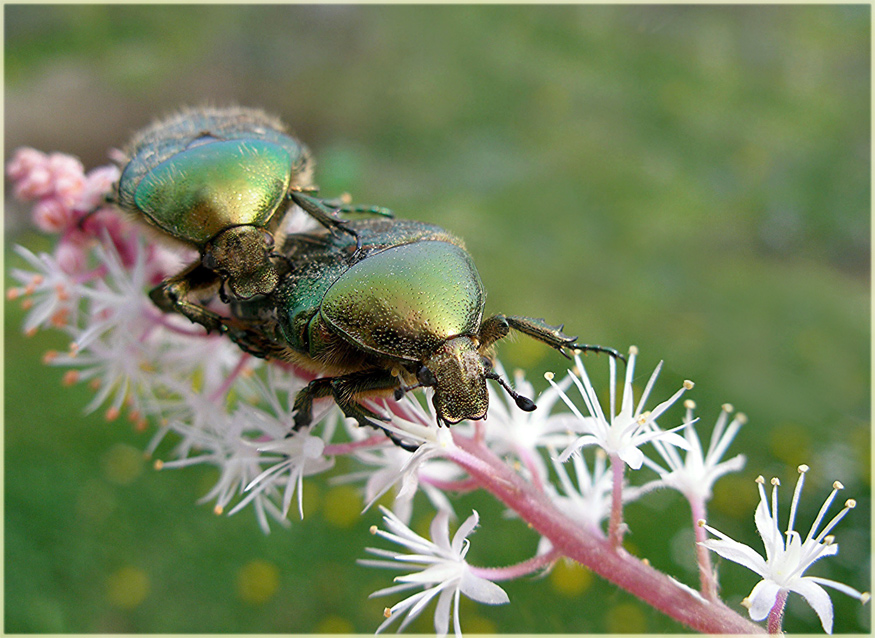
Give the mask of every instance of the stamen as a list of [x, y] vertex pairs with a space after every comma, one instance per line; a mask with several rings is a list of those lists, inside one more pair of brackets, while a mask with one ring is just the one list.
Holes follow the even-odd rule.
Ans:
[[[855, 499], [848, 499], [845, 503], [845, 507], [827, 524], [822, 532], [818, 536], [816, 540], [821, 541], [838, 523], [850, 510], [856, 508], [856, 503]], [[818, 524], [825, 510], [832, 501], [832, 497], [837, 493], [835, 489], [831, 494], [818, 516], [815, 525]], [[814, 525], [809, 535], [809, 537], [814, 533], [815, 527]]]
[[777, 529], [778, 523], [778, 514], [777, 510], [778, 498], [778, 487], [780, 484], [780, 480], [776, 477], [771, 478], [771, 483], [773, 487], [772, 494], [772, 519]]
[[794, 527], [794, 523], [798, 504], [801, 496], [801, 491], [804, 483], [805, 473], [809, 470], [808, 466], [803, 464], [798, 467], [799, 475], [792, 499], [788, 522], [787, 532], [791, 531]]

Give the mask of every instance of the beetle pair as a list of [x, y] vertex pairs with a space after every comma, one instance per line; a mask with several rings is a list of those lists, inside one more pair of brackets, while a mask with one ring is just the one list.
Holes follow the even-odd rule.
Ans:
[[[534, 402], [515, 393], [492, 369], [492, 345], [515, 328], [568, 356], [567, 350], [593, 350], [623, 359], [614, 349], [580, 344], [540, 319], [499, 315], [483, 319], [484, 291], [478, 272], [460, 240], [439, 227], [414, 221], [389, 219], [340, 220], [339, 212], [368, 212], [388, 217], [392, 214], [380, 207], [348, 207], [314, 196], [311, 153], [278, 120], [250, 108], [190, 110], [155, 124], [133, 137], [115, 197], [120, 208], [139, 216], [167, 236], [199, 250], [201, 259], [157, 287], [150, 296], [162, 309], [176, 311], [209, 330], [222, 330], [245, 350], [257, 356], [281, 358], [326, 375], [314, 380], [295, 398], [295, 430], [311, 423], [313, 400], [332, 396], [345, 415], [377, 428], [382, 418], [359, 402], [368, 396], [396, 394], [421, 386], [434, 388], [433, 402], [438, 420], [446, 425], [485, 417], [488, 407], [487, 378], [497, 381], [523, 410], [535, 410]], [[280, 222], [294, 203], [325, 227], [319, 232], [284, 235]], [[217, 291], [230, 310], [226, 318], [205, 307], [203, 300]]]

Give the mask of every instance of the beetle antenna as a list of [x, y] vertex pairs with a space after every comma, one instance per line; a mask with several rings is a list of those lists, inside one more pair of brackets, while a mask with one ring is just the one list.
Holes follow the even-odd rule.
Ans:
[[519, 408], [524, 411], [530, 412], [535, 410], [537, 406], [532, 400], [521, 395], [508, 385], [506, 381], [496, 373], [492, 371], [488, 371], [484, 376], [489, 379], [495, 380], [514, 400]]

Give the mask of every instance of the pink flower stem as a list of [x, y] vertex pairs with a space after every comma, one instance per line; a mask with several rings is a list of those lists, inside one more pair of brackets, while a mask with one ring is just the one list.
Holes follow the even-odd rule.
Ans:
[[625, 463], [614, 453], [610, 458], [613, 477], [612, 498], [612, 504], [609, 525], [609, 538], [613, 547], [618, 550], [622, 548], [622, 544], [624, 533], [622, 491], [625, 467]]
[[775, 603], [770, 612], [768, 618], [768, 632], [771, 634], [778, 634], [782, 633], [782, 625], [783, 615], [788, 594], [788, 589], [780, 589], [778, 592]]
[[471, 567], [471, 572], [475, 575], [489, 580], [494, 582], [497, 581], [510, 580], [528, 575], [548, 567], [561, 557], [561, 553], [554, 549], [544, 554], [536, 556], [528, 560], [515, 565], [498, 568], [485, 568]]
[[707, 538], [707, 531], [697, 523], [701, 520], [706, 520], [706, 510], [704, 501], [700, 498], [690, 498], [691, 510], [695, 535], [696, 549], [700, 578], [700, 592], [707, 600], [717, 600], [717, 586], [711, 560], [711, 552], [702, 544]]
[[763, 629], [727, 607], [721, 601], [708, 601], [680, 586], [666, 575], [624, 551], [616, 551], [610, 540], [602, 538], [583, 528], [557, 509], [547, 496], [530, 485], [482, 444], [459, 435], [454, 435], [457, 448], [448, 451], [446, 457], [457, 463], [499, 500], [518, 514], [526, 523], [550, 541], [556, 551], [580, 563], [607, 580], [617, 585], [663, 613], [697, 631], [713, 634], [734, 634], [763, 633]]
[[464, 480], [454, 481], [448, 481], [432, 478], [425, 476], [420, 476], [419, 480], [424, 483], [433, 486], [442, 491], [447, 491], [457, 493], [466, 493], [474, 491], [480, 487], [480, 483], [474, 479], [470, 478]]
[[244, 370], [251, 356], [243, 352], [233, 370], [229, 373], [227, 377], [218, 388], [214, 391], [210, 397], [210, 401], [217, 402], [222, 400], [237, 378]]
[[544, 491], [544, 486], [537, 466], [529, 450], [525, 449], [520, 445], [517, 450], [517, 454], [522, 461], [529, 473], [533, 484], [536, 489], [540, 491]]
[[330, 444], [325, 446], [323, 453], [326, 456], [341, 456], [353, 453], [357, 450], [362, 449], [383, 446], [386, 440], [385, 436], [378, 433], [363, 440], [337, 444]]

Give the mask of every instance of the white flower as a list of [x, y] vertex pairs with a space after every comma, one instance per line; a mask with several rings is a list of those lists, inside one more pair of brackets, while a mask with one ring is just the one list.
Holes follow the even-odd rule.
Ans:
[[642, 466], [644, 456], [639, 447], [650, 441], [661, 440], [664, 444], [687, 448], [687, 441], [674, 431], [687, 426], [685, 424], [667, 431], [660, 430], [655, 424], [656, 420], [663, 412], [680, 398], [684, 391], [693, 387], [692, 381], [685, 381], [682, 388], [651, 411], [645, 411], [644, 406], [661, 368], [661, 362], [654, 371], [645, 387], [637, 406], [633, 406], [633, 394], [632, 385], [637, 349], [631, 347], [626, 372], [621, 408], [615, 413], [616, 395], [616, 363], [614, 358], [609, 358], [610, 374], [610, 418], [606, 417], [579, 355], [575, 354], [576, 374], [569, 371], [573, 382], [580, 392], [590, 416], [584, 416], [552, 379], [552, 375], [546, 375], [548, 380], [575, 416], [557, 415], [553, 417], [575, 430], [585, 432], [560, 455], [559, 460], [564, 462], [576, 451], [583, 447], [593, 445], [600, 447], [610, 456], [616, 455], [631, 468], [637, 470]]
[[[566, 390], [571, 383], [570, 378], [566, 378], [555, 387], [550, 387], [534, 399], [537, 409], [530, 412], [522, 411], [507, 392], [495, 385], [489, 384], [490, 404], [489, 413], [485, 422], [485, 439], [492, 452], [501, 457], [509, 455], [518, 459], [544, 483], [548, 479], [547, 467], [537, 448], [545, 446], [566, 447], [573, 439], [565, 423], [550, 418], [553, 407], [560, 398], [560, 391]], [[517, 370], [514, 375], [514, 389], [523, 396], [534, 397], [534, 386], [526, 380], [522, 370]], [[500, 363], [496, 362], [495, 370], [503, 379], [506, 375]]]
[[[275, 460], [273, 464], [256, 477], [245, 489], [249, 494], [236, 506], [235, 510], [244, 507], [252, 497], [262, 491], [282, 487], [283, 494], [282, 511], [283, 518], [288, 513], [293, 495], [297, 490], [299, 515], [303, 520], [303, 478], [327, 471], [334, 466], [334, 459], [323, 456], [325, 445], [323, 439], [311, 435], [309, 427], [297, 431], [291, 436], [264, 443], [252, 443], [262, 455], [262, 461]], [[270, 457], [262, 453], [272, 453], [279, 456]]]
[[459, 604], [461, 594], [484, 604], [503, 604], [509, 602], [507, 595], [498, 585], [473, 573], [473, 568], [464, 560], [470, 544], [467, 538], [477, 525], [479, 518], [476, 510], [460, 527], [450, 542], [448, 526], [449, 512], [439, 511], [430, 525], [431, 541], [417, 535], [388, 510], [381, 507], [388, 532], [372, 527], [372, 533], [403, 546], [411, 552], [407, 554], [367, 547], [369, 553], [391, 560], [358, 560], [363, 565], [398, 569], [399, 564], [413, 566], [419, 570], [394, 579], [400, 584], [374, 592], [370, 597], [386, 595], [421, 587], [423, 589], [386, 610], [386, 619], [377, 630], [378, 634], [401, 615], [407, 613], [398, 630], [400, 631], [422, 612], [433, 597], [438, 596], [435, 614], [435, 632], [442, 637], [448, 633], [452, 602], [452, 612], [455, 634], [460, 637]]
[[[420, 475], [426, 462], [446, 454], [455, 447], [450, 428], [438, 426], [431, 401], [426, 401], [432, 414], [428, 413], [416, 399], [406, 395], [393, 404], [394, 410], [390, 412], [392, 421], [380, 422], [380, 426], [407, 444], [419, 446], [412, 453], [395, 446], [381, 454], [375, 450], [359, 450], [353, 455], [365, 464], [382, 469], [372, 471], [367, 487], [367, 509], [393, 486], [398, 488], [396, 499], [402, 502], [411, 500], [419, 487]], [[372, 401], [368, 403], [372, 409], [379, 407], [380, 402]], [[357, 427], [351, 434], [360, 431]], [[381, 402], [384, 409], [388, 404]]]
[[601, 525], [610, 515], [612, 503], [613, 476], [607, 465], [605, 452], [598, 448], [592, 474], [581, 454], [572, 455], [577, 485], [572, 482], [566, 469], [566, 465], [558, 460], [551, 449], [551, 459], [562, 491], [550, 497], [562, 512], [588, 529], [601, 536], [603, 535]]
[[[240, 494], [244, 493], [246, 488], [261, 472], [261, 452], [242, 434], [251, 425], [237, 413], [229, 415], [221, 410], [216, 410], [216, 420], [209, 429], [190, 425], [184, 421], [171, 422], [167, 428], [183, 437], [176, 451], [177, 460], [156, 463], [157, 468], [179, 468], [197, 464], [208, 464], [216, 466], [221, 474], [213, 488], [198, 501], [202, 503], [215, 500], [214, 511], [217, 515], [224, 513], [229, 503]], [[251, 492], [246, 503], [252, 506], [259, 524], [264, 533], [270, 533], [268, 516], [285, 526], [289, 524], [283, 513], [270, 497], [277, 497], [276, 490], [262, 490]], [[241, 507], [239, 503], [228, 514], [235, 514]], [[191, 449], [202, 450], [199, 454], [189, 456]]]
[[33, 271], [15, 268], [11, 270], [11, 275], [22, 284], [24, 288], [10, 288], [7, 292], [7, 297], [11, 300], [24, 296], [29, 311], [24, 321], [23, 329], [26, 334], [33, 334], [39, 329], [53, 325], [58, 329], [78, 322], [79, 305], [82, 287], [75, 278], [64, 271], [56, 257], [43, 253], [36, 255], [22, 246], [15, 246], [13, 250], [32, 267]]
[[436, 508], [452, 511], [452, 505], [442, 491], [430, 483], [450, 483], [462, 479], [465, 474], [458, 465], [438, 458], [423, 459], [395, 445], [357, 449], [353, 454], [356, 460], [368, 467], [368, 469], [336, 477], [335, 482], [365, 481], [365, 511], [393, 487], [397, 488], [392, 510], [402, 521], [409, 522], [412, 511], [413, 498], [419, 489], [425, 494]]
[[693, 401], [688, 400], [684, 403], [687, 411], [684, 421], [688, 424], [683, 433], [688, 446], [683, 459], [675, 446], [669, 445], [658, 439], [653, 441], [653, 445], [667, 465], [667, 470], [646, 457], [643, 462], [660, 474], [659, 480], [641, 487], [641, 492], [663, 485], [677, 490], [686, 496], [689, 500], [704, 503], [711, 499], [713, 486], [717, 479], [728, 473], [738, 471], [744, 466], [745, 456], [740, 454], [721, 463], [721, 459], [742, 425], [747, 421], [743, 414], [738, 414], [727, 426], [728, 416], [732, 411], [732, 405], [724, 404], [712, 432], [707, 452], [703, 452], [703, 448], [695, 428], [692, 411], [695, 406]]
[[755, 523], [766, 549], [766, 559], [749, 547], [732, 539], [702, 522], [698, 523], [719, 538], [703, 541], [703, 545], [723, 557], [746, 567], [762, 577], [742, 604], [749, 608], [750, 617], [757, 622], [765, 619], [773, 608], [780, 592], [792, 591], [800, 594], [817, 613], [826, 632], [832, 633], [833, 611], [831, 600], [821, 585], [825, 585], [866, 602], [870, 596], [841, 583], [824, 578], [802, 575], [820, 557], [835, 555], [839, 549], [829, 532], [856, 503], [850, 498], [845, 506], [821, 531], [817, 531], [828, 509], [842, 485], [838, 482], [833, 483], [833, 490], [822, 507], [804, 541], [794, 528], [795, 516], [807, 467], [802, 464], [799, 468], [800, 475], [793, 495], [785, 539], [779, 528], [777, 502], [778, 479], [772, 479], [773, 490], [771, 508], [763, 486], [765, 481], [761, 476], [757, 478], [760, 500], [755, 513]]

